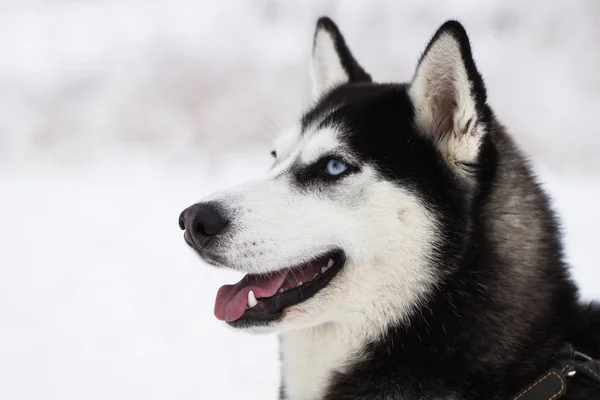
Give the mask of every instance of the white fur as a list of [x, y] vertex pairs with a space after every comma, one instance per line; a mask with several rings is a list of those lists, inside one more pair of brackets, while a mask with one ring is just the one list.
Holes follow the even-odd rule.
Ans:
[[[357, 227], [348, 231], [349, 246], [356, 246], [356, 251], [351, 253], [354, 259], [349, 261], [338, 277], [328, 287], [297, 309], [293, 308], [287, 313], [294, 318], [293, 327], [302, 328], [294, 319], [305, 316], [323, 324], [284, 332], [282, 336], [282, 349], [284, 368], [284, 383], [290, 399], [319, 399], [328, 381], [334, 371], [343, 372], [348, 361], [358, 361], [365, 343], [382, 335], [390, 323], [397, 322], [406, 317], [436, 280], [429, 274], [427, 254], [433, 244], [435, 231], [432, 219], [422, 208], [418, 200], [390, 185], [374, 185], [374, 192], [362, 211], [355, 216]], [[384, 219], [397, 221], [385, 224]], [[397, 206], [396, 202], [401, 205], [402, 212]], [[405, 217], [410, 220], [398, 221]], [[377, 244], [382, 238], [384, 243]]]
[[340, 154], [346, 153], [347, 158], [354, 158], [348, 153], [347, 148], [338, 138], [339, 132], [343, 130], [343, 126], [339, 125], [336, 127], [329, 127], [319, 130], [307, 129], [304, 135], [304, 140], [305, 144], [300, 155], [301, 164], [308, 165], [317, 161], [324, 155], [332, 152]]
[[459, 43], [450, 33], [446, 32], [439, 37], [428, 50], [418, 67], [409, 91], [412, 100], [416, 111], [416, 121], [420, 128], [437, 141], [441, 150], [450, 166], [460, 173], [465, 172], [460, 169], [460, 162], [473, 162], [479, 153], [479, 149], [484, 130], [478, 123], [475, 101], [471, 92], [471, 84], [461, 54]]
[[336, 49], [334, 40], [329, 32], [323, 28], [319, 28], [315, 35], [315, 41], [313, 50], [312, 65], [312, 90], [313, 98], [317, 99], [334, 87], [349, 81], [349, 76], [344, 69], [341, 61]]
[[[343, 369], [346, 361], [358, 356], [364, 343], [381, 335], [390, 324], [404, 319], [436, 281], [428, 257], [436, 243], [436, 219], [414, 193], [379, 177], [372, 166], [362, 164], [361, 171], [332, 184], [319, 188], [298, 189], [290, 169], [312, 163], [323, 154], [333, 152], [345, 154], [341, 132], [332, 127], [299, 135], [293, 129], [286, 134], [296, 138], [295, 146], [281, 151], [288, 156], [279, 160], [266, 179], [237, 187], [212, 198], [235, 212], [233, 235], [224, 238], [219, 252], [228, 266], [245, 272], [265, 274], [298, 264], [335, 247], [343, 249], [347, 258], [346, 265], [327, 286], [310, 299], [287, 309], [281, 322], [272, 324], [271, 330], [284, 331], [282, 339], [285, 382], [290, 400], [319, 398], [328, 379], [334, 371]], [[280, 141], [289, 145], [291, 138]]]
[[321, 398], [333, 371], [342, 371], [348, 359], [358, 362], [364, 338], [354, 337], [349, 330], [345, 330], [341, 324], [327, 323], [310, 328], [290, 331], [283, 334], [281, 342], [283, 358], [283, 367], [284, 371], [283, 382], [285, 386], [287, 398], [295, 400], [309, 400]]

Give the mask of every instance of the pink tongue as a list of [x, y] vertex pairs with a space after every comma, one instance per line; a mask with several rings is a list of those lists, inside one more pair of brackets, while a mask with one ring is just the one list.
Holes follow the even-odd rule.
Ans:
[[248, 303], [248, 293], [252, 290], [256, 298], [262, 298], [274, 296], [284, 283], [286, 277], [286, 273], [280, 273], [269, 277], [265, 276], [247, 275], [239, 282], [233, 285], [224, 285], [218, 291], [215, 303], [214, 313], [217, 319], [224, 321], [231, 321], [239, 319], [243, 314]]

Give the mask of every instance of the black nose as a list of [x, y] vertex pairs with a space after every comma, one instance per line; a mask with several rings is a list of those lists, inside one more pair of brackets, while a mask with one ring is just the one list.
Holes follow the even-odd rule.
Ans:
[[182, 212], [179, 217], [179, 225], [182, 230], [186, 230], [187, 235], [194, 241], [196, 245], [202, 245], [211, 237], [221, 234], [229, 223], [222, 209], [216, 203], [200, 203], [190, 207]]

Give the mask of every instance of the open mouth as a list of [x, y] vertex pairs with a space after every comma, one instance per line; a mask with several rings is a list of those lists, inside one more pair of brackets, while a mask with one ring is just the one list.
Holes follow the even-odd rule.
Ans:
[[247, 275], [238, 283], [231, 285], [225, 285], [220, 288], [216, 297], [214, 313], [217, 318], [232, 324], [242, 321], [249, 322], [253, 320], [262, 321], [270, 321], [278, 319], [285, 309], [309, 299], [329, 283], [345, 263], [344, 253], [340, 250], [334, 250], [317, 257], [308, 262], [265, 275]]

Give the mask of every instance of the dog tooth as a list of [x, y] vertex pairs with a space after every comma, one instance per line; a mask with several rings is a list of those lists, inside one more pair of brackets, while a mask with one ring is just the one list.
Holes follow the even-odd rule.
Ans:
[[284, 291], [284, 289], [280, 288], [278, 292], [279, 293], [283, 293]]
[[321, 273], [323, 273], [327, 271], [328, 269], [328, 267], [321, 267]]
[[253, 291], [251, 289], [248, 294], [248, 307], [251, 308], [252, 308], [257, 305], [258, 302], [255, 296]]
[[303, 282], [301, 282], [297, 285], [300, 286], [304, 285], [303, 284]]
[[334, 261], [333, 259], [329, 259], [328, 263], [327, 268], [330, 268], [332, 265], [333, 267]]

